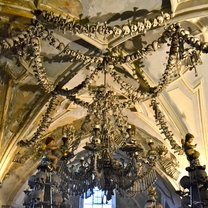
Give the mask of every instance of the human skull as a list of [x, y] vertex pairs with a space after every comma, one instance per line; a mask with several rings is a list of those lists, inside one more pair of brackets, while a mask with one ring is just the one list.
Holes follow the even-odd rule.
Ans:
[[35, 176], [36, 176], [36, 181], [40, 183], [45, 183], [47, 177], [47, 173], [43, 171], [38, 171]]
[[161, 16], [157, 16], [158, 24], [160, 26], [163, 24], [164, 20], [165, 19]]
[[198, 182], [202, 183], [206, 183], [204, 182], [208, 181], [208, 178], [206, 173], [204, 169], [197, 169], [196, 171], [196, 175]]
[[61, 180], [59, 176], [55, 174], [53, 174], [51, 178], [52, 184], [56, 186], [59, 186], [61, 182]]
[[131, 31], [132, 33], [136, 33], [138, 29], [137, 25], [135, 24], [131, 24]]
[[168, 19], [169, 21], [171, 17], [169, 13], [164, 13], [163, 15], [164, 19], [168, 21]]
[[142, 22], [138, 22], [137, 26], [138, 28], [138, 32], [143, 32], [145, 28], [143, 23]]
[[129, 26], [128, 25], [124, 25], [122, 28], [123, 34], [125, 36], [129, 34], [130, 34], [131, 31]]
[[152, 24], [149, 20], [145, 20], [144, 22], [144, 26], [146, 30], [149, 30], [151, 28]]
[[32, 38], [31, 39], [31, 45], [35, 46], [39, 45], [39, 39], [35, 37], [34, 37]]
[[113, 30], [115, 36], [120, 36], [122, 32], [122, 30], [119, 26], [115, 26], [114, 25]]
[[5, 40], [1, 40], [3, 41], [0, 43], [2, 43], [2, 47], [5, 49], [8, 49], [9, 47], [8, 41], [7, 43]]
[[36, 183], [36, 177], [37, 176], [33, 175], [29, 177], [28, 182], [29, 187], [32, 189], [35, 187]]
[[44, 201], [44, 191], [42, 190], [32, 190], [31, 193], [31, 197], [32, 201], [36, 204], [39, 204]]

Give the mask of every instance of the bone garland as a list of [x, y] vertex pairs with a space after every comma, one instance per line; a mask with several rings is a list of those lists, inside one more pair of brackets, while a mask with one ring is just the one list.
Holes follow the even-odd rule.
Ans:
[[74, 34], [79, 34], [84, 33], [88, 35], [89, 36], [94, 35], [92, 36], [96, 36], [96, 34], [103, 35], [112, 35], [116, 37], [123, 37], [129, 35], [133, 36], [133, 35], [141, 33], [144, 33], [149, 30], [153, 28], [162, 26], [167, 23], [170, 19], [171, 18], [170, 14], [166, 13], [163, 13], [152, 20], [144, 19], [143, 22], [138, 21], [132, 22], [130, 21], [124, 25], [118, 26], [117, 25], [112, 27], [108, 25], [107, 24], [106, 22], [102, 23], [90, 24], [85, 24], [80, 20], [76, 20], [71, 18], [59, 16], [52, 12], [36, 10], [35, 13], [36, 18], [40, 21], [45, 21], [49, 23], [53, 24], [53, 26], [61, 30], [66, 31], [72, 32]]
[[173, 150], [175, 150], [174, 152], [178, 153], [179, 155], [182, 154], [183, 154], [183, 150], [176, 142], [173, 138], [173, 134], [168, 128], [167, 123], [164, 118], [165, 117], [159, 108], [158, 104], [156, 100], [156, 98], [152, 98], [151, 103], [150, 107], [151, 106], [152, 107], [155, 114], [155, 120], [157, 124], [158, 125], [160, 126], [161, 134], [164, 134], [166, 138], [164, 139], [167, 139], [170, 143], [171, 146]]
[[37, 130], [33, 136], [33, 137], [30, 141], [34, 143], [37, 139], [41, 138], [46, 129], [49, 127], [52, 121], [52, 118], [50, 116], [51, 112], [56, 108], [57, 104], [57, 95], [55, 92], [53, 93], [48, 105], [46, 112], [43, 116], [39, 126]]
[[124, 104], [125, 106], [122, 107], [130, 107], [130, 105], [135, 103], [136, 102], [141, 102], [151, 97], [152, 96], [148, 93], [141, 93], [138, 89], [134, 89], [134, 88], [124, 81], [122, 81], [122, 79], [119, 74], [114, 70], [116, 69], [112, 69], [110, 73], [109, 73], [117, 83], [121, 86], [120, 90], [123, 90], [125, 94], [131, 101], [131, 104], [129, 100], [129, 102]]
[[83, 101], [75, 96], [73, 95], [68, 94], [68, 92], [63, 90], [58, 92], [60, 93], [60, 95], [64, 96], [72, 102], [84, 108], [88, 108], [89, 104], [88, 102]]
[[202, 42], [197, 38], [190, 34], [190, 32], [182, 28], [180, 28], [179, 35], [183, 38], [185, 42], [198, 50], [199, 50], [203, 53], [208, 53], [208, 43], [204, 42]]
[[33, 68], [34, 74], [36, 78], [37, 79], [40, 86], [47, 92], [49, 92], [53, 90], [53, 85], [48, 79], [46, 75], [45, 68], [43, 67], [41, 58], [40, 53], [41, 49], [40, 46], [40, 42], [39, 38], [35, 37], [31, 38], [31, 45], [33, 50], [32, 57], [31, 56], [32, 60], [31, 67]]
[[37, 30], [38, 28], [36, 26], [32, 25], [30, 26], [24, 31], [20, 34], [14, 37], [5, 39], [5, 40], [0, 41], [0, 49], [2, 50], [9, 49], [13, 47], [16, 47], [23, 44], [28, 42], [28, 38], [29, 38], [35, 34], [36, 32], [37, 34]]
[[[43, 33], [45, 37], [42, 37], [43, 39], [48, 41], [50, 45], [51, 45], [62, 52], [61, 53], [68, 55], [76, 60], [83, 62], [85, 63], [83, 64], [91, 63], [102, 64], [104, 59], [105, 55], [101, 56], [90, 56], [82, 54], [81, 52], [70, 49], [69, 45], [65, 46], [65, 44], [61, 42], [54, 36], [52, 31], [45, 29], [45, 33]], [[138, 51], [134, 53], [126, 55], [127, 56], [112, 56], [108, 57], [108, 60], [114, 64], [122, 64], [135, 61], [142, 58], [149, 53], [156, 50], [162, 46], [160, 45], [166, 43], [166, 39], [172, 36], [171, 30], [167, 30], [169, 31], [165, 31], [161, 37], [146, 46], [142, 51]], [[48, 35], [45, 34], [47, 33]]]
[[99, 69], [97, 68], [95, 68], [93, 72], [88, 76], [86, 78], [84, 81], [72, 89], [68, 90], [70, 89], [56, 89], [56, 92], [61, 95], [66, 96], [66, 94], [70, 95], [74, 95], [78, 93], [81, 89], [88, 88], [90, 84], [95, 78], [98, 74]]
[[52, 121], [52, 118], [50, 116], [51, 112], [54, 110], [57, 105], [57, 94], [54, 92], [53, 92], [51, 97], [47, 108], [45, 113], [42, 118], [38, 127], [31, 140], [25, 140], [27, 141], [22, 140], [18, 142], [18, 145], [22, 147], [30, 147], [43, 136], [43, 134], [47, 128], [48, 128]]
[[159, 82], [159, 83], [155, 88], [153, 93], [155, 97], [165, 89], [171, 81], [171, 77], [177, 65], [179, 53], [179, 38], [177, 34], [175, 33], [172, 39], [171, 44], [171, 45], [169, 53], [168, 64], [167, 62], [166, 68], [163, 74], [162, 73], [162, 77]]

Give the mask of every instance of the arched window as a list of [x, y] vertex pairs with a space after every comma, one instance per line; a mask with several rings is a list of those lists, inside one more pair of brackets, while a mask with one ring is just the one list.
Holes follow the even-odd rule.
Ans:
[[111, 200], [107, 201], [105, 193], [101, 190], [100, 191], [97, 187], [93, 189], [94, 194], [87, 198], [81, 199], [80, 201], [82, 205], [82, 206], [79, 207], [81, 208], [116, 208], [115, 203], [115, 194], [113, 195]]

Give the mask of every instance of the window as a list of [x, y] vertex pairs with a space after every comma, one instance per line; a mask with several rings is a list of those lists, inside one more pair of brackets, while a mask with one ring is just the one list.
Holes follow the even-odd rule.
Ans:
[[95, 193], [88, 198], [84, 198], [83, 201], [83, 208], [114, 208], [116, 207], [112, 205], [115, 204], [115, 195], [113, 196], [111, 200], [107, 201], [105, 194], [101, 189], [100, 191], [97, 187], [95, 188], [94, 188], [93, 192]]

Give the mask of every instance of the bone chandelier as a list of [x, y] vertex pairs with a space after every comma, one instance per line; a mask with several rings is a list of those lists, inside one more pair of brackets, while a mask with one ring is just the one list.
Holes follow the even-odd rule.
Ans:
[[[106, 23], [86, 24], [81, 20], [77, 20], [66, 17], [59, 16], [51, 12], [37, 10], [33, 13], [35, 18], [27, 29], [16, 36], [0, 41], [0, 46], [1, 52], [6, 51], [14, 51], [17, 55], [17, 59], [26, 61], [32, 67], [34, 75], [40, 87], [51, 96], [46, 112], [43, 117], [38, 128], [33, 137], [18, 143], [21, 146], [37, 149], [44, 134], [44, 132], [49, 126], [52, 120], [50, 116], [51, 111], [56, 108], [58, 96], [64, 96], [72, 102], [85, 108], [93, 114], [99, 105], [94, 106], [95, 102], [89, 103], [78, 98], [78, 93], [83, 89], [89, 89], [92, 83], [100, 73], [106, 74], [114, 79], [112, 80], [119, 85], [121, 92], [126, 96], [127, 101], [119, 104], [117, 109], [124, 108], [128, 108], [135, 105], [136, 102], [142, 102], [151, 99], [151, 106], [155, 113], [155, 120], [174, 151], [179, 154], [183, 153], [182, 148], [176, 142], [171, 131], [169, 130], [163, 114], [160, 110], [156, 99], [160, 94], [173, 80], [175, 75], [181, 74], [178, 71], [182, 65], [191, 70], [196, 69], [196, 65], [200, 63], [200, 53], [208, 53], [208, 45], [201, 42], [178, 24], [166, 25], [170, 19], [170, 15], [166, 13], [162, 13], [158, 16], [149, 20], [145, 19], [142, 21], [134, 20], [122, 25], [110, 26]], [[122, 55], [115, 51], [108, 50], [108, 52], [100, 55], [86, 55], [80, 52], [70, 49], [69, 45], [66, 45], [56, 38], [51, 29], [56, 29], [74, 34], [83, 34], [93, 38], [101, 37], [105, 38], [112, 37], [126, 37], [130, 38], [140, 34], [144, 34], [150, 30], [161, 26], [166, 26], [164, 31], [159, 38], [140, 50], [130, 54]], [[41, 44], [43, 40], [57, 49], [72, 62], [81, 62], [84, 68], [92, 66], [91, 74], [86, 76], [85, 80], [72, 89], [65, 89], [59, 88], [57, 83], [52, 83], [48, 78], [44, 68], [41, 50]], [[151, 88], [143, 76], [143, 80], [149, 87], [148, 91], [137, 89], [132, 85], [124, 81], [120, 73], [117, 69], [117, 66], [121, 66], [126, 63], [131, 63], [137, 60], [141, 61], [146, 55], [155, 51], [165, 44], [169, 46], [167, 65], [158, 84]], [[116, 150], [110, 150], [109, 146], [104, 151], [98, 148], [100, 144], [92, 143], [96, 140], [92, 139], [90, 143], [85, 146], [86, 150], [92, 152], [91, 156], [88, 161], [88, 166], [83, 166], [83, 161], [79, 166], [85, 169], [91, 167], [95, 161], [106, 162], [102, 167], [98, 166], [98, 170], [94, 176], [91, 175], [84, 180], [91, 183], [96, 175], [99, 179], [101, 184], [101, 178], [98, 177], [100, 172], [105, 173], [106, 164], [116, 169], [116, 165], [123, 168], [122, 170], [132, 177], [130, 185], [125, 185], [117, 181], [113, 184], [107, 184], [112, 188], [106, 189], [105, 182], [102, 188], [106, 190], [110, 193], [117, 186], [114, 184], [119, 184], [121, 189], [130, 189], [136, 180], [130, 173], [132, 170], [123, 163], [109, 163], [104, 160], [107, 156], [111, 157]], [[101, 134], [102, 136], [98, 141], [104, 146], [110, 141], [118, 141], [115, 139], [105, 141], [107, 137], [109, 129], [103, 123], [95, 122], [96, 127], [92, 133], [95, 137]], [[128, 148], [128, 142], [124, 146], [118, 145], [117, 149], [124, 151], [128, 157], [127, 158], [135, 163], [138, 150], [134, 144], [132, 153]], [[110, 91], [102, 90], [98, 86], [94, 95], [95, 101], [100, 95], [103, 101], [107, 102]], [[139, 83], [140, 79], [136, 70], [132, 68], [131, 77]], [[80, 194], [84, 191], [79, 189], [78, 183], [75, 184], [78, 186], [71, 190]], [[115, 102], [114, 96], [112, 96], [111, 104]], [[127, 131], [125, 138], [131, 137]], [[72, 179], [74, 177], [73, 173], [69, 171]], [[121, 128], [127, 127], [126, 122]], [[100, 159], [95, 160], [98, 154]], [[99, 117], [104, 115], [100, 112]]]
[[[43, 134], [45, 129], [50, 125], [50, 112], [54, 107], [58, 95], [63, 96], [78, 105], [87, 108], [89, 104], [75, 96], [84, 88], [88, 88], [90, 84], [97, 76], [99, 72], [103, 70], [104, 66], [109, 66], [107, 72], [112, 77], [114, 81], [120, 85], [121, 90], [128, 99], [125, 105], [126, 109], [137, 102], [142, 102], [150, 98], [155, 115], [156, 121], [161, 128], [161, 133], [165, 135], [166, 139], [169, 140], [171, 146], [176, 152], [181, 153], [181, 147], [174, 141], [172, 132], [168, 129], [163, 115], [158, 106], [156, 99], [165, 88], [170, 84], [181, 65], [185, 66], [191, 70], [195, 69], [196, 65], [200, 63], [200, 53], [208, 53], [208, 45], [199, 41], [199, 40], [191, 35], [178, 24], [173, 24], [167, 27], [161, 36], [156, 40], [149, 44], [141, 50], [134, 53], [123, 56], [116, 53], [106, 53], [99, 56], [89, 56], [77, 51], [72, 50], [53, 35], [53, 32], [47, 28], [57, 29], [74, 34], [85, 34], [94, 38], [98, 35], [106, 37], [110, 35], [118, 37], [129, 36], [134, 36], [138, 34], [145, 34], [148, 30], [165, 25], [170, 18], [170, 15], [166, 13], [149, 20], [145, 19], [143, 22], [137, 21], [122, 25], [113, 27], [109, 26], [105, 23], [89, 24], [85, 24], [80, 20], [70, 19], [55, 15], [51, 12], [37, 10], [35, 13], [36, 21], [18, 36], [1, 41], [1, 51], [14, 49], [17, 53], [19, 58], [23, 59], [30, 63], [39, 84], [46, 92], [50, 93], [51, 97], [48, 107], [40, 125], [33, 137], [30, 141], [26, 141], [27, 145], [31, 145], [39, 140]], [[92, 73], [86, 77], [84, 81], [72, 89], [68, 90], [59, 88], [48, 80], [41, 56], [41, 41], [46, 41], [52, 46], [59, 50], [72, 61], [79, 61], [83, 63], [83, 67], [93, 65], [95, 67]], [[137, 60], [142, 60], [146, 55], [155, 51], [164, 44], [170, 45], [168, 61], [165, 70], [157, 86], [151, 87], [146, 91], [139, 90], [124, 81], [116, 69], [116, 65], [121, 65], [127, 63], [131, 63]], [[139, 78], [135, 69], [132, 69], [132, 78], [139, 82]], [[25, 141], [19, 142], [24, 146]], [[143, 76], [144, 81], [149, 85]]]

